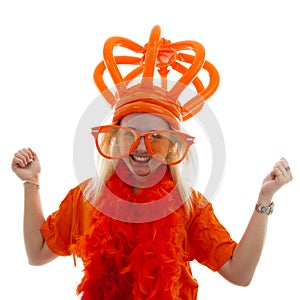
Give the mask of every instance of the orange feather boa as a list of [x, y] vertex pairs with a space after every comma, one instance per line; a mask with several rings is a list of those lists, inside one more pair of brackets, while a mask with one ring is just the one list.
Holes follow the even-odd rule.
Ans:
[[[76, 254], [81, 257], [85, 265], [84, 276], [77, 289], [77, 293], [82, 295], [82, 300], [137, 299], [160, 299], [169, 300], [180, 299], [180, 292], [181, 284], [179, 279], [184, 262], [183, 242], [186, 237], [183, 219], [185, 218], [184, 206], [182, 204], [177, 210], [157, 220], [146, 222], [126, 222], [115, 219], [104, 214], [98, 209], [94, 209], [90, 225], [90, 233], [82, 238], [77, 246]], [[167, 203], [181, 201], [176, 185], [168, 168], [160, 181], [152, 187], [140, 189], [137, 193], [130, 184], [126, 183], [115, 172], [108, 181], [104, 190], [99, 198], [98, 204], [109, 203], [113, 194], [131, 203], [148, 203], [156, 201], [164, 197], [168, 198]], [[118, 167], [124, 173], [129, 172], [124, 165], [119, 163]]]

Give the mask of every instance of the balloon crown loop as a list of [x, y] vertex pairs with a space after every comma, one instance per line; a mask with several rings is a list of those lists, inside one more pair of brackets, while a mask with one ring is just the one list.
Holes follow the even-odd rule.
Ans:
[[[188, 119], [199, 112], [203, 106], [205, 101], [215, 92], [219, 84], [219, 76], [218, 72], [212, 64], [205, 60], [205, 50], [201, 43], [194, 41], [184, 41], [172, 43], [168, 40], [160, 37], [161, 30], [159, 26], [154, 26], [150, 35], [149, 41], [144, 47], [133, 41], [126, 38], [118, 37], [111, 37], [105, 42], [103, 50], [103, 56], [104, 60], [99, 63], [94, 72], [94, 80], [98, 88], [108, 103], [112, 106], [116, 106], [116, 111], [128, 103], [137, 102], [142, 100], [147, 101], [151, 105], [163, 106], [163, 110], [169, 110], [179, 121], [184, 121]], [[190, 83], [196, 89], [196, 94], [182, 104], [179, 100], [180, 96]], [[114, 50], [118, 45], [135, 53], [135, 56], [114, 56]], [[111, 92], [104, 81], [104, 74], [107, 69], [116, 87], [116, 93]], [[168, 87], [170, 71], [176, 71], [180, 78], [170, 87]], [[197, 76], [202, 68], [208, 73], [208, 84], [205, 85]], [[121, 65], [130, 65], [135, 67], [123, 77], [120, 70]], [[156, 71], [158, 74], [159, 84], [155, 81]], [[137, 84], [131, 85], [136, 79], [140, 79]], [[190, 50], [194, 54], [185, 53]], [[139, 107], [137, 103], [135, 107]], [[145, 111], [145, 104], [143, 108]]]

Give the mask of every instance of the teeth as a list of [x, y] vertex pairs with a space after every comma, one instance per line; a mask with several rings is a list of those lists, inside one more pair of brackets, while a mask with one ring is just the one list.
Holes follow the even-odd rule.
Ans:
[[133, 155], [134, 160], [142, 162], [145, 162], [149, 160], [149, 157], [145, 156], [139, 156]]

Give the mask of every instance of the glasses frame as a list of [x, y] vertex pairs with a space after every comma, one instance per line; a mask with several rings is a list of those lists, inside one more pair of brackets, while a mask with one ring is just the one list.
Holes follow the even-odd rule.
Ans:
[[[175, 130], [157, 130], [149, 132], [144, 132], [140, 131], [130, 128], [119, 125], [102, 125], [104, 126], [91, 127], [91, 133], [95, 140], [96, 147], [99, 153], [104, 157], [108, 159], [120, 159], [129, 155], [132, 154], [139, 144], [141, 137], [144, 137], [144, 141], [147, 149], [152, 158], [153, 158], [161, 163], [169, 165], [174, 165], [180, 163], [185, 157], [189, 149], [194, 143], [195, 137], [189, 135], [179, 131]], [[181, 158], [174, 162], [168, 162], [164, 160], [160, 160], [152, 150], [150, 143], [150, 136], [156, 133], [163, 133], [168, 132], [174, 134], [174, 132], [179, 135], [183, 137], [187, 145], [187, 146]], [[125, 129], [131, 131], [135, 139], [127, 154], [121, 155], [117, 157], [109, 156], [102, 152], [101, 148], [99, 146], [99, 140], [98, 142], [99, 133], [105, 133], [109, 129]]]

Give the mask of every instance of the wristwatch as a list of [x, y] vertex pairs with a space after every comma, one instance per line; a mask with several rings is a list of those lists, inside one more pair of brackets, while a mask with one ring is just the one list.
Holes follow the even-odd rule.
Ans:
[[275, 204], [272, 202], [273, 203], [269, 203], [271, 204], [267, 206], [263, 206], [262, 204], [258, 203], [256, 205], [256, 210], [261, 213], [264, 213], [268, 215], [271, 215], [273, 212]]

